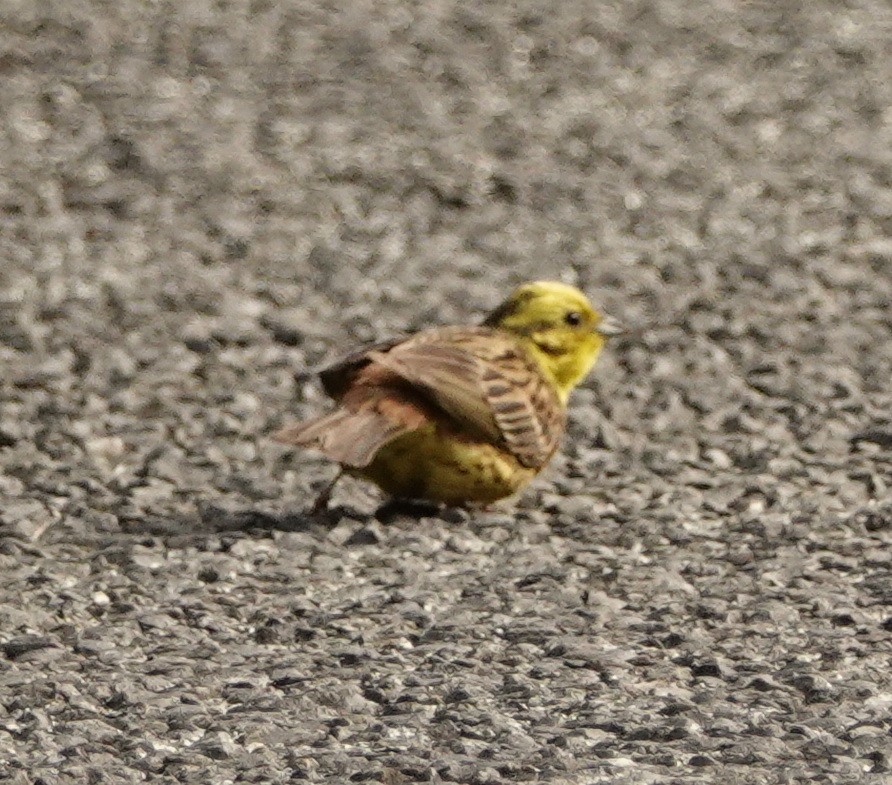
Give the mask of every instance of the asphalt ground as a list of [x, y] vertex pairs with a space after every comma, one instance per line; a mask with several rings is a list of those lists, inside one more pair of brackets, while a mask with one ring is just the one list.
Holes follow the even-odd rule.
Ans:
[[[190, 2], [0, 2], [0, 783], [436, 782], [487, 785], [503, 783], [819, 783], [892, 782], [892, 108], [892, 11], [883, 0], [561, 2]], [[380, 509], [382, 499], [358, 480], [343, 484], [328, 518], [305, 513], [333, 469], [320, 458], [271, 445], [268, 434], [287, 421], [326, 409], [312, 369], [353, 346], [432, 324], [473, 321], [530, 277], [569, 280], [634, 330], [613, 342], [573, 402], [564, 451], [525, 494], [488, 512]]]

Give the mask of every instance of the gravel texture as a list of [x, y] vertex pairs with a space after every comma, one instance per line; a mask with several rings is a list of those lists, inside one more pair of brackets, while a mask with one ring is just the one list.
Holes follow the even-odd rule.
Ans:
[[[885, 0], [545, 2], [275, 1], [1, 0], [0, 38], [0, 782], [35, 785], [70, 783], [561, 783], [884, 784], [892, 781], [892, 214], [892, 12]], [[488, 512], [385, 508], [366, 485], [345, 482], [326, 520], [304, 512], [332, 468], [317, 457], [272, 446], [267, 435], [285, 421], [326, 407], [311, 369], [355, 344], [435, 323], [476, 320], [516, 283], [537, 276], [575, 281], [636, 331], [615, 341], [574, 401], [565, 451], [522, 497]]]

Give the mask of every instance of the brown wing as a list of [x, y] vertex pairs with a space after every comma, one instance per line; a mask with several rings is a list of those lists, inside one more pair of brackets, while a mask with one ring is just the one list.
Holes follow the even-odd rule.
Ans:
[[372, 351], [386, 351], [398, 343], [400, 338], [375, 344], [352, 353], [319, 371], [318, 376], [326, 393], [335, 400], [340, 400], [351, 387], [362, 370], [368, 366], [371, 361], [369, 355]]
[[329, 414], [289, 426], [273, 435], [272, 440], [285, 444], [291, 444], [319, 450], [333, 460], [351, 467], [363, 467], [368, 465], [382, 446], [410, 429], [399, 421], [393, 421], [373, 410], [352, 411], [345, 409], [339, 409]]
[[370, 351], [367, 356], [376, 365], [382, 366], [424, 391], [460, 425], [478, 430], [495, 441], [501, 441], [525, 467], [537, 468], [545, 464], [557, 449], [564, 427], [564, 410], [554, 390], [522, 347], [509, 335], [483, 327], [454, 327], [429, 330], [384, 350]]
[[272, 436], [273, 440], [319, 450], [332, 459], [346, 465], [359, 468], [368, 465], [382, 446], [404, 433], [418, 428], [435, 415], [430, 404], [417, 400], [418, 395], [407, 389], [401, 379], [385, 369], [366, 363], [351, 372], [354, 379], [341, 398], [342, 406], [329, 414], [287, 427]]

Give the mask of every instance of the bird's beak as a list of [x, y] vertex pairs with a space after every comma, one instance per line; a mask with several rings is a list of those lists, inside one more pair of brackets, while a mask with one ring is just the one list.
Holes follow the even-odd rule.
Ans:
[[626, 331], [624, 327], [619, 321], [612, 317], [608, 316], [604, 316], [598, 323], [594, 331], [605, 337], [615, 336], [625, 333]]

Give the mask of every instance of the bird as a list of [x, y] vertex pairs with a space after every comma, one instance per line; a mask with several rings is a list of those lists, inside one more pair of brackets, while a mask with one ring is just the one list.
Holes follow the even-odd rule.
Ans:
[[344, 473], [370, 480], [391, 497], [454, 506], [488, 505], [519, 492], [553, 458], [565, 430], [567, 405], [572, 390], [590, 373], [607, 339], [624, 331], [617, 320], [599, 312], [580, 289], [557, 281], [533, 281], [522, 284], [478, 325], [438, 326], [359, 350], [318, 373], [323, 389], [337, 405], [332, 412], [283, 428], [271, 437], [276, 442], [316, 450], [340, 465], [340, 471], [315, 501], [313, 511], [326, 510], [336, 483]]

